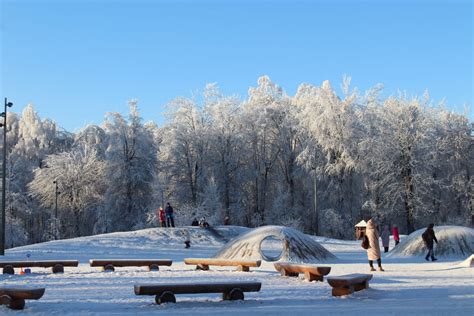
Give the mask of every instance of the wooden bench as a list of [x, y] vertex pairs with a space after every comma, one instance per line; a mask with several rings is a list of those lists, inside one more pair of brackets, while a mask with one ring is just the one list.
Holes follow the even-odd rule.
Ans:
[[243, 271], [248, 272], [250, 267], [259, 267], [261, 264], [261, 260], [252, 261], [232, 260], [221, 259], [207, 258], [185, 258], [184, 260], [185, 264], [190, 265], [196, 265], [196, 269], [203, 270], [209, 270], [209, 265], [216, 266], [237, 266], [237, 271]]
[[51, 267], [53, 273], [60, 273], [64, 272], [64, 267], [66, 266], [73, 267], [77, 267], [79, 263], [77, 260], [44, 260], [40, 261], [7, 261], [9, 262], [4, 261], [0, 262], [0, 265], [3, 269], [3, 274], [15, 274], [14, 268], [35, 267], [44, 267], [46, 268]]
[[104, 271], [115, 271], [115, 267], [143, 266], [147, 266], [150, 271], [158, 271], [160, 266], [172, 266], [172, 259], [90, 259], [90, 267], [102, 267]]
[[195, 283], [191, 284], [187, 283], [163, 284], [151, 285], [134, 285], [134, 291], [136, 295], [155, 295], [155, 302], [158, 304], [171, 302], [176, 303], [175, 294], [188, 294], [211, 293], [222, 293], [223, 300], [244, 300], [244, 292], [256, 292], [261, 290], [261, 282], [232, 282], [230, 283]]
[[332, 292], [332, 296], [340, 296], [352, 294], [354, 291], [358, 291], [363, 290], [369, 287], [369, 282], [372, 278], [372, 274], [350, 274], [348, 275], [344, 275], [333, 277], [328, 277], [327, 282], [333, 287]]
[[300, 273], [304, 273], [305, 280], [312, 281], [314, 280], [323, 282], [323, 277], [331, 272], [331, 267], [324, 267], [313, 265], [307, 264], [303, 264], [287, 263], [281, 262], [279, 263], [274, 263], [275, 269], [280, 272], [282, 276], [293, 277], [298, 277]]
[[0, 287], [0, 305], [6, 305], [10, 308], [16, 310], [22, 310], [25, 305], [25, 299], [34, 299], [36, 300], [41, 298], [45, 292], [45, 288], [4, 288]]

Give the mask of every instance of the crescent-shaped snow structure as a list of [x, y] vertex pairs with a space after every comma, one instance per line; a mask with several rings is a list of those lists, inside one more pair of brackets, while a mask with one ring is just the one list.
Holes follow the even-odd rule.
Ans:
[[336, 258], [333, 254], [326, 249], [311, 237], [296, 230], [291, 228], [280, 226], [264, 226], [252, 230], [237, 237], [223, 246], [215, 256], [215, 258], [249, 260], [264, 260], [268, 261], [266, 257], [261, 255], [260, 246], [263, 240], [270, 236], [276, 237], [282, 241], [282, 251], [277, 261], [310, 263], [321, 262], [326, 262]]

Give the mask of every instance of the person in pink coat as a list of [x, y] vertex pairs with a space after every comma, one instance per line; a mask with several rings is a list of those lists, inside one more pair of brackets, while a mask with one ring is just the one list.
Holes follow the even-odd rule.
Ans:
[[367, 254], [369, 262], [370, 270], [375, 272], [375, 268], [373, 266], [373, 261], [376, 260], [378, 264], [378, 271], [385, 271], [382, 267], [381, 256], [379, 242], [379, 234], [376, 228], [375, 224], [371, 218], [367, 223], [366, 229], [365, 233], [368, 239], [369, 243], [369, 247], [367, 250]]
[[395, 246], [398, 245], [398, 244], [400, 241], [399, 233], [397, 225], [393, 225], [392, 229], [392, 233], [394, 241], [395, 241]]

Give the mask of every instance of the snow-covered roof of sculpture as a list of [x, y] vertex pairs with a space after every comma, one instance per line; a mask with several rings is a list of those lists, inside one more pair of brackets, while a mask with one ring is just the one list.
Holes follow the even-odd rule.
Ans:
[[260, 245], [263, 239], [269, 236], [274, 236], [282, 240], [283, 244], [283, 250], [279, 261], [312, 263], [313, 262], [326, 262], [332, 259], [337, 259], [334, 255], [313, 239], [312, 237], [292, 228], [281, 226], [263, 226], [252, 230], [237, 237], [226, 244], [221, 248], [215, 256], [215, 258], [249, 260], [264, 260], [260, 252]]
[[361, 220], [360, 222], [355, 225], [355, 227], [365, 227], [367, 226], [367, 222], [365, 220]]
[[[461, 257], [465, 258], [474, 253], [474, 229], [461, 226], [435, 226], [434, 229], [438, 242], [434, 247], [435, 256], [446, 257]], [[421, 236], [426, 229], [425, 227], [412, 233], [408, 236], [387, 255], [390, 257], [425, 256], [427, 251]]]

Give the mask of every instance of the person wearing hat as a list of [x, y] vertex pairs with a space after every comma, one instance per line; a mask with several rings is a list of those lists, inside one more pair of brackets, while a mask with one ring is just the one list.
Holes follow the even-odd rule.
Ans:
[[160, 227], [166, 227], [166, 219], [165, 212], [162, 207], [159, 208], [159, 212], [158, 216], [159, 214]]
[[367, 223], [365, 235], [366, 235], [368, 239], [369, 245], [367, 249], [367, 254], [369, 262], [370, 270], [375, 272], [375, 268], [373, 266], [373, 261], [376, 260], [378, 264], [378, 271], [385, 271], [382, 267], [381, 256], [379, 242], [379, 235], [374, 222], [371, 218]]
[[424, 233], [422, 234], [422, 238], [428, 250], [428, 252], [426, 256], [425, 257], [425, 261], [429, 261], [430, 256], [432, 261], [436, 261], [438, 259], [434, 257], [434, 243], [435, 241], [438, 245], [438, 241], [435, 235], [434, 229], [434, 224], [430, 223]]

